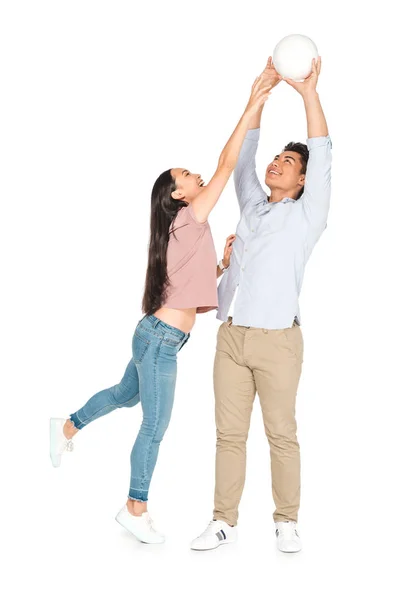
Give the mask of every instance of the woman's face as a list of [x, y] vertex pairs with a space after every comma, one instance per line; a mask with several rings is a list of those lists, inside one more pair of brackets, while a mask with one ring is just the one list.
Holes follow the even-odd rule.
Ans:
[[204, 182], [199, 174], [192, 173], [186, 169], [177, 168], [171, 170], [171, 174], [175, 181], [176, 185], [176, 190], [172, 193], [172, 197], [176, 200], [182, 200], [190, 203], [199, 193], [204, 186]]

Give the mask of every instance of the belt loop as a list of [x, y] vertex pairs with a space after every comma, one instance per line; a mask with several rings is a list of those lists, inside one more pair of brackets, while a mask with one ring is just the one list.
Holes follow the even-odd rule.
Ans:
[[157, 319], [154, 315], [150, 314], [152, 315], [145, 315], [144, 319], [147, 319], [148, 322], [150, 327], [154, 329], [155, 327], [155, 321], [157, 321]]
[[179, 347], [179, 351], [178, 349], [179, 352], [187, 342], [189, 340], [190, 334], [186, 334], [181, 343]]

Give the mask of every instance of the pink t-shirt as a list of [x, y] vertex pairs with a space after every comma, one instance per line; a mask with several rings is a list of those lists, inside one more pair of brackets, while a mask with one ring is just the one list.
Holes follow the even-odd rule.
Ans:
[[164, 307], [177, 309], [196, 308], [198, 313], [209, 311], [218, 307], [216, 270], [217, 266], [217, 257], [210, 228], [208, 221], [201, 223], [196, 219], [192, 206], [190, 204], [180, 210], [171, 228], [167, 254], [167, 265], [170, 284], [167, 290], [167, 298]]

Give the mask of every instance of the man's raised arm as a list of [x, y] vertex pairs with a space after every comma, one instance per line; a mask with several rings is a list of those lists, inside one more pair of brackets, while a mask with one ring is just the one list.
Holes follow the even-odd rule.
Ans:
[[308, 137], [307, 142], [309, 153], [304, 190], [301, 200], [307, 221], [314, 231], [321, 232], [325, 227], [329, 209], [331, 186], [331, 150], [332, 146], [325, 117], [316, 88], [317, 83], [321, 68], [321, 57], [317, 61], [313, 60], [312, 72], [304, 82], [295, 82], [289, 79], [284, 79], [300, 93], [303, 99], [306, 113]]

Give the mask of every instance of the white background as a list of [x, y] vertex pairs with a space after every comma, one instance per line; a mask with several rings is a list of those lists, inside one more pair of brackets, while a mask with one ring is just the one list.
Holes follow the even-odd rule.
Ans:
[[[79, 598], [235, 598], [251, 597], [324, 599], [366, 597], [398, 598], [399, 498], [398, 490], [399, 348], [399, 174], [398, 81], [398, 35], [391, 3], [284, 1], [203, 2], [33, 1], [2, 1], [0, 18], [1, 110], [2, 418], [2, 539], [7, 555], [4, 597]], [[147, 256], [150, 190], [159, 173], [169, 167], [184, 167], [210, 178], [222, 148], [244, 109], [253, 79], [262, 70], [277, 41], [293, 32], [314, 38], [323, 59], [319, 90], [333, 143], [333, 194], [328, 227], [309, 261], [301, 298], [305, 359], [297, 410], [302, 460], [302, 506], [298, 523], [305, 550], [296, 556], [277, 552], [273, 530], [268, 447], [256, 399], [248, 446], [248, 476], [240, 509], [239, 542], [205, 554], [189, 551], [190, 540], [203, 530], [212, 514], [215, 439], [213, 407], [212, 368], [218, 322], [214, 313], [200, 315], [189, 343], [180, 354], [176, 398], [171, 425], [163, 443], [151, 490], [150, 513], [169, 539], [163, 547], [142, 546], [118, 526], [113, 518], [125, 501], [129, 483], [129, 453], [141, 421], [141, 408], [117, 411], [89, 426], [76, 439], [76, 452], [65, 457], [61, 470], [52, 469], [48, 455], [48, 418], [77, 410], [94, 392], [118, 382], [130, 357], [132, 335], [139, 317]], [[306, 141], [306, 126], [301, 97], [283, 82], [274, 90], [264, 112], [258, 166], [261, 179], [268, 161], [289, 141]], [[227, 235], [234, 232], [239, 214], [231, 181], [210, 219], [219, 256]]]

